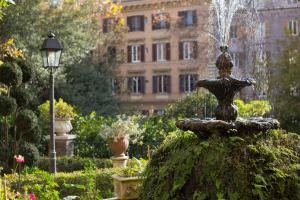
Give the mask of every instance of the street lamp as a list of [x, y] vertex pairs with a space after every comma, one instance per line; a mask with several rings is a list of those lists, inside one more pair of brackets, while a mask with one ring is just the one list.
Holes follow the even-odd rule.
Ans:
[[54, 78], [53, 74], [54, 68], [58, 67], [61, 55], [63, 49], [59, 42], [55, 37], [54, 33], [50, 31], [47, 39], [45, 39], [42, 45], [41, 50], [42, 57], [44, 68], [49, 70], [50, 71], [49, 75], [50, 91], [50, 140], [50, 172], [55, 173], [56, 173], [56, 159], [55, 142], [55, 138], [54, 125], [55, 121], [54, 106]]

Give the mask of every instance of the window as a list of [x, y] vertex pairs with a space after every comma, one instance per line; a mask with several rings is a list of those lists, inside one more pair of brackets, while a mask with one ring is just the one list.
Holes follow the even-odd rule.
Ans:
[[157, 44], [153, 44], [153, 61], [165, 61], [170, 60], [170, 43], [155, 43]]
[[294, 20], [290, 20], [292, 21], [289, 21], [289, 32], [290, 34], [295, 36], [299, 34], [299, 25], [298, 21]]
[[114, 23], [114, 18], [105, 18], [103, 21], [103, 32], [106, 33], [111, 32], [114, 24], [115, 22]]
[[133, 16], [127, 17], [127, 24], [130, 32], [137, 31], [144, 31], [144, 16], [142, 15], [140, 16]]
[[232, 52], [230, 53], [231, 55], [234, 68], [235, 67], [239, 67], [239, 53], [237, 52]]
[[231, 39], [236, 38], [237, 38], [237, 26], [236, 25], [232, 25], [230, 28], [230, 37]]
[[158, 76], [153, 76], [153, 92], [154, 94], [163, 93], [170, 93], [171, 91], [171, 76], [169, 75], [156, 75]]
[[197, 14], [196, 10], [191, 10], [189, 11], [182, 11], [178, 13], [178, 14], [180, 21], [180, 25], [183, 26], [187, 27], [188, 26], [196, 26], [197, 24]]
[[165, 13], [162, 13], [158, 14], [152, 15], [152, 30], [165, 29], [171, 28], [170, 27], [170, 18], [169, 14]]
[[129, 77], [128, 80], [128, 90], [133, 94], [144, 94], [145, 92], [145, 78], [142, 76], [135, 76], [133, 77]]
[[181, 93], [186, 92], [193, 92], [191, 91], [195, 90], [197, 81], [198, 81], [198, 75], [196, 74], [182, 74], [184, 75], [179, 75], [180, 83], [179, 88], [180, 86], [180, 91]]
[[144, 45], [138, 44], [134, 45], [131, 45], [127, 47], [128, 61], [128, 63], [135, 63], [144, 62], [145, 60], [145, 50]]
[[185, 60], [196, 59], [197, 57], [197, 41], [186, 41], [184, 42], [180, 42], [179, 47], [179, 59], [181, 60]]
[[288, 0], [288, 4], [296, 4], [300, 2], [300, 0]]
[[257, 33], [256, 31], [257, 35], [257, 38], [265, 38], [266, 36], [266, 23], [264, 22], [258, 24]]

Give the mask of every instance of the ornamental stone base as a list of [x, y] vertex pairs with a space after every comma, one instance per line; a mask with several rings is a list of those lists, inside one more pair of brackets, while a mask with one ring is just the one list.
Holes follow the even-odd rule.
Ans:
[[116, 175], [112, 175], [114, 186], [114, 191], [117, 198], [117, 199], [122, 200], [129, 200], [137, 199], [138, 197], [139, 188], [140, 188], [142, 182], [142, 178], [140, 177], [123, 177]]
[[74, 154], [74, 140], [76, 137], [76, 135], [70, 135], [67, 134], [63, 135], [55, 136], [55, 144], [57, 156], [68, 156], [72, 157]]
[[128, 156], [116, 157], [112, 156], [114, 157], [111, 157], [112, 163], [113, 161], [113, 168], [115, 168], [126, 167], [128, 158]]

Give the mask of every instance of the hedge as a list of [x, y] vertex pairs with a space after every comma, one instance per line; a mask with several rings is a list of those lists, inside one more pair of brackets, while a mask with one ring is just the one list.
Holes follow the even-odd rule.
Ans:
[[[84, 166], [86, 166], [86, 164], [91, 162], [95, 164], [95, 167], [99, 169], [102, 168], [111, 168], [112, 166], [112, 162], [110, 159], [94, 158], [95, 159], [91, 158], [71, 157], [57, 157], [57, 171], [60, 172], [70, 172], [84, 170]], [[49, 169], [49, 159], [48, 157], [44, 157], [37, 161], [36, 166], [40, 169], [46, 171], [50, 170]]]
[[[21, 175], [20, 182], [16, 174], [5, 175], [8, 182], [11, 188], [17, 191], [17, 189], [20, 187], [23, 191], [26, 187], [28, 191], [32, 191], [37, 195], [37, 199], [42, 200], [50, 200], [40, 195], [41, 192], [37, 191], [37, 185], [44, 196], [46, 192], [50, 195], [58, 192], [59, 198], [61, 199], [67, 196], [80, 196], [84, 195], [89, 191], [85, 188], [89, 183], [89, 181], [91, 174], [84, 173], [83, 171], [78, 171], [70, 173], [59, 172], [54, 176], [42, 170], [41, 172], [30, 174]], [[108, 198], [113, 196], [113, 182], [111, 176], [112, 175], [118, 172], [119, 169], [113, 168], [107, 168], [105, 169], [98, 169], [93, 172], [95, 188], [98, 194], [99, 194], [104, 198]], [[54, 184], [49, 183], [49, 176], [54, 180]], [[51, 200], [57, 200], [58, 198], [51, 197]], [[51, 189], [52, 186], [55, 190]]]

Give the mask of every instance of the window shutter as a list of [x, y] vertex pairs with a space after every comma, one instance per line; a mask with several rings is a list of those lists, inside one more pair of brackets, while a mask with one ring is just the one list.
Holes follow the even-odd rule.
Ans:
[[131, 46], [127, 46], [127, 58], [128, 58], [127, 62], [130, 63], [132, 62], [132, 57], [131, 56], [132, 52], [130, 51], [132, 51]]
[[140, 54], [141, 52], [140, 56], [141, 54], [141, 62], [145, 62], [145, 46], [143, 45], [141, 45], [139, 49], [140, 49]]
[[193, 12], [193, 25], [196, 26], [197, 24], [197, 12], [195, 9]]
[[179, 42], [179, 60], [183, 60], [183, 42]]
[[139, 77], [141, 89], [140, 93], [141, 92], [143, 94], [145, 94], [145, 77], [141, 76], [142, 77]]
[[170, 14], [166, 14], [165, 18], [166, 22], [166, 28], [169, 29], [170, 27]]
[[196, 86], [198, 79], [198, 74], [193, 74], [192, 77], [192, 81], [191, 85], [192, 83], [191, 88], [193, 92], [196, 88]]
[[138, 17], [140, 18], [140, 22], [141, 26], [139, 30], [142, 31], [144, 31], [145, 21], [145, 17], [143, 16]]
[[166, 60], [169, 61], [171, 60], [171, 54], [170, 43], [166, 43]]
[[152, 26], [152, 30], [155, 30], [156, 27], [155, 26], [156, 23], [154, 15], [152, 13], [152, 21], [151, 19]]
[[152, 44], [152, 54], [153, 62], [156, 62], [157, 60], [157, 44]]
[[196, 59], [198, 55], [198, 42], [197, 41], [193, 41], [193, 58]]
[[127, 85], [128, 91], [133, 92], [132, 87], [133, 81], [132, 77], [128, 77], [128, 80]]
[[165, 77], [164, 75], [164, 82], [166, 90], [165, 92], [170, 93], [171, 93], [171, 76], [170, 75], [166, 75]]
[[127, 25], [129, 29], [129, 31], [132, 31], [132, 27], [133, 29], [132, 24], [132, 19], [131, 21], [132, 17], [127, 17]]
[[153, 76], [153, 92], [155, 95], [158, 91], [157, 92], [158, 80], [158, 76]]
[[181, 12], [178, 12], [179, 22], [178, 21], [179, 26], [181, 26], [182, 27], [185, 23], [185, 13], [187, 12], [183, 11], [179, 11]]
[[106, 33], [108, 32], [108, 21], [109, 20], [105, 19], [103, 21], [103, 32]]
[[179, 81], [180, 79], [179, 84], [179, 89], [180, 93], [183, 93], [184, 91], [184, 79], [185, 75], [179, 75]]

